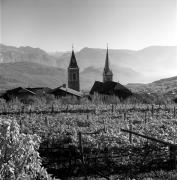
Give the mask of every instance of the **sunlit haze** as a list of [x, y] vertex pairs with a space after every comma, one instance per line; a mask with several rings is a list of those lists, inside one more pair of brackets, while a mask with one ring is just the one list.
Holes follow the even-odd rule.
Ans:
[[177, 0], [1, 0], [1, 9], [2, 13], [1, 32], [2, 39], [1, 40], [3, 44], [18, 46], [27, 46], [38, 47], [48, 51], [61, 51], [70, 50], [73, 42], [76, 50], [79, 50], [84, 47], [105, 48], [107, 41], [112, 49], [140, 49], [152, 45], [177, 45]]
[[[109, 49], [122, 49], [139, 50], [151, 46], [177, 46], [177, 0], [0, 0], [1, 4], [0, 19], [1, 26], [0, 33], [0, 40], [2, 44], [15, 46], [17, 47], [24, 46], [28, 46], [40, 48], [48, 52], [59, 52], [70, 51], [73, 43], [75, 51], [78, 51], [85, 47], [94, 48], [106, 48], [106, 44], [109, 43]], [[124, 59], [122, 62], [122, 67], [127, 67], [145, 76], [134, 80], [136, 82], [150, 82], [163, 78], [176, 76], [177, 62], [172, 54], [168, 52], [168, 58], [159, 51], [159, 54], [155, 57], [148, 59], [146, 55], [133, 59], [126, 64]], [[114, 66], [115, 79], [123, 80], [119, 77], [120, 73]], [[116, 59], [116, 64], [120, 65], [120, 59]], [[110, 55], [110, 63], [113, 63], [113, 58], [111, 62], [111, 53]], [[126, 82], [131, 82], [128, 77]], [[163, 56], [163, 60], [161, 59], [161, 55]], [[170, 58], [172, 62], [168, 62]]]

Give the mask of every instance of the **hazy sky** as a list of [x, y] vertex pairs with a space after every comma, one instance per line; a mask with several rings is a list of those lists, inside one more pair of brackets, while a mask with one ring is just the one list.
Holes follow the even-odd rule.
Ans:
[[59, 51], [70, 50], [73, 42], [74, 43], [75, 49], [78, 50], [84, 47], [90, 47], [105, 48], [108, 41], [110, 48], [120, 49], [140, 49], [152, 45], [177, 45], [177, 0], [0, 0], [1, 4], [1, 12], [0, 16], [1, 22], [1, 43], [9, 45], [20, 46], [26, 46], [39, 47], [48, 51]]

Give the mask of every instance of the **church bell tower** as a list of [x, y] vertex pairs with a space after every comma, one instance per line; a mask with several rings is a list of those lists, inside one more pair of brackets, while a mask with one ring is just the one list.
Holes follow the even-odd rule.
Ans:
[[80, 91], [80, 87], [79, 74], [79, 67], [78, 67], [74, 51], [73, 46], [72, 48], [72, 52], [70, 62], [68, 69], [68, 88], [70, 88], [77, 91]]
[[107, 46], [106, 57], [104, 70], [103, 73], [103, 83], [109, 81], [113, 81], [113, 74], [111, 70], [110, 71], [109, 62], [108, 48], [108, 44]]

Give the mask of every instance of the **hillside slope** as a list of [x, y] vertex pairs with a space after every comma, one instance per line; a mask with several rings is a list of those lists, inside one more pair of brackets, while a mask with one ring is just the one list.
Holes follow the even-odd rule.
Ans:
[[21, 86], [28, 87], [56, 87], [66, 82], [66, 74], [65, 70], [53, 67], [42, 65], [36, 63], [22, 62], [18, 62], [14, 63], [4, 63], [0, 65], [0, 89], [9, 89], [15, 87]]
[[158, 80], [148, 84], [127, 84], [127, 87], [133, 91], [134, 92], [147, 92], [149, 93], [154, 92], [164, 94], [166, 94], [177, 97], [177, 76], [169, 78], [167, 78]]

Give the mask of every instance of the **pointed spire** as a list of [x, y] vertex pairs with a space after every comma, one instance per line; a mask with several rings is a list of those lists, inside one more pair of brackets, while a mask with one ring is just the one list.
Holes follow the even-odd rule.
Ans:
[[108, 44], [107, 42], [107, 46], [106, 57], [104, 70], [106, 74], [108, 72], [110, 71], [109, 65], [109, 61], [108, 48]]
[[72, 52], [69, 66], [68, 68], [78, 68], [78, 67], [75, 55], [74, 50], [73, 43], [72, 46]]
[[112, 81], [113, 75], [112, 71], [110, 70], [109, 63], [108, 47], [108, 45], [107, 43], [107, 47], [106, 56], [105, 65], [103, 73], [103, 82]]

